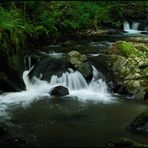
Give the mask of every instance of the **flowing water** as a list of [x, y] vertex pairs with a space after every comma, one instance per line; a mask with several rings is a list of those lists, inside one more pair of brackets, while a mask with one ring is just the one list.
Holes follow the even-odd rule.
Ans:
[[130, 28], [130, 25], [126, 20], [123, 25], [124, 29], [124, 31], [130, 34], [140, 34], [141, 32], [142, 31], [138, 30], [139, 24], [138, 22], [133, 22]]
[[[105, 81], [105, 76], [92, 65], [93, 73], [93, 79], [88, 84], [80, 72], [69, 69], [60, 76], [52, 75], [50, 82], [44, 81], [34, 77], [33, 82], [28, 78], [28, 74], [31, 69], [24, 71], [22, 78], [26, 87], [26, 89], [19, 92], [12, 92], [0, 95], [0, 126], [10, 133], [15, 139], [19, 138], [24, 140], [24, 143], [20, 143], [17, 145], [26, 146], [95, 146], [103, 146], [105, 142], [111, 138], [128, 137], [139, 142], [146, 143], [148, 144], [146, 137], [135, 135], [127, 131], [126, 128], [133, 120], [138, 115], [147, 109], [147, 105], [139, 102], [135, 102], [131, 100], [127, 101], [120, 99], [119, 95], [111, 93]], [[62, 97], [54, 97], [49, 94], [54, 87], [60, 85], [67, 87], [69, 91], [69, 95]], [[110, 46], [111, 42], [100, 43], [92, 42], [89, 45], [100, 50], [106, 46]], [[57, 58], [64, 54], [63, 53], [52, 52], [48, 55]], [[96, 53], [89, 53], [88, 56], [97, 56], [101, 53], [94, 52]], [[28, 67], [31, 68], [31, 59], [28, 57]], [[60, 48], [58, 46], [50, 48]]]
[[145, 28], [143, 30], [139, 30], [139, 27], [140, 23], [138, 22], [133, 22], [131, 25], [129, 22], [125, 21], [123, 24], [123, 31], [127, 33], [125, 34], [132, 35], [146, 34], [148, 34], [148, 33], [147, 27], [148, 28], [146, 25]]

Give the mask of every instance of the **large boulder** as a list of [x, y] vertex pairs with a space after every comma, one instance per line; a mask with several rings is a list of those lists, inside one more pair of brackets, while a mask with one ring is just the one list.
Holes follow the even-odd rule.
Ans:
[[76, 69], [81, 72], [81, 73], [84, 77], [86, 80], [91, 80], [92, 78], [92, 73], [93, 75], [92, 70], [93, 72], [91, 65], [88, 60], [86, 56], [87, 55], [81, 54], [77, 51], [72, 51], [68, 53], [67, 56], [67, 61]]
[[[148, 46], [147, 46], [143, 44], [134, 44], [131, 42], [121, 41], [117, 41], [119, 42], [115, 42], [107, 51], [107, 52], [109, 55], [107, 58], [107, 62], [106, 62], [108, 67], [114, 74], [113, 81], [117, 88], [122, 89], [134, 98], [137, 99], [144, 99], [145, 94], [148, 92], [148, 57], [147, 59], [148, 53]], [[118, 90], [116, 91], [120, 93], [120, 90]]]
[[57, 86], [53, 88], [50, 93], [51, 96], [56, 96], [56, 97], [69, 95], [69, 92], [67, 88], [63, 86]]
[[56, 75], [61, 76], [63, 72], [67, 71], [68, 68], [70, 68], [70, 66], [68, 62], [66, 60], [65, 56], [59, 56], [53, 57], [49, 55], [43, 55], [40, 59], [40, 61], [36, 63], [32, 70], [30, 71], [29, 76], [32, 79], [35, 75], [38, 78], [42, 79], [40, 80], [45, 80], [49, 82], [50, 82], [51, 77], [52, 75]]
[[139, 116], [134, 119], [134, 120], [130, 125], [128, 129], [136, 133], [141, 134], [148, 134], [148, 112], [143, 112], [143, 113], [139, 115]]

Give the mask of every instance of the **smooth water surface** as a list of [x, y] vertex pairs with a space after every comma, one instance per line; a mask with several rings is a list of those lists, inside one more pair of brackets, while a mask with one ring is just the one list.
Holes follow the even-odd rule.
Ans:
[[27, 143], [21, 145], [36, 146], [103, 146], [105, 142], [111, 138], [128, 137], [137, 141], [137, 142], [148, 143], [146, 137], [135, 135], [126, 130], [126, 128], [133, 120], [136, 116], [142, 112], [147, 109], [147, 104], [142, 104], [138, 102], [129, 101], [125, 101], [118, 99], [116, 103], [105, 104], [101, 103], [87, 102], [84, 103], [72, 98], [55, 98], [51, 99], [46, 98], [33, 102], [30, 106], [23, 108], [21, 106], [17, 105], [10, 108], [11, 112], [10, 113], [11, 119], [1, 122], [1, 123], [6, 129], [12, 133], [14, 137], [19, 137], [26, 140]]

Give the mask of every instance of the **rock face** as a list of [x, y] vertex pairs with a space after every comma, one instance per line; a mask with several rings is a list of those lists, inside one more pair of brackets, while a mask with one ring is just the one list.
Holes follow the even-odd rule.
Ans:
[[116, 42], [109, 48], [107, 52], [109, 55], [107, 59], [107, 65], [111, 72], [112, 71], [114, 75], [113, 81], [119, 90], [115, 90], [120, 93], [121, 89], [123, 90], [129, 95], [136, 99], [144, 99], [144, 96], [147, 94], [148, 90], [148, 46], [142, 43], [134, 44], [131, 42], [121, 41], [117, 41], [119, 42]]
[[129, 129], [130, 130], [136, 133], [143, 134], [148, 134], [148, 112], [145, 112], [139, 115], [139, 116], [135, 118], [135, 120], [130, 124]]
[[62, 86], [57, 86], [53, 88], [51, 92], [50, 91], [51, 96], [64, 96], [69, 95], [69, 92], [67, 88]]
[[87, 80], [91, 80], [92, 78], [92, 69], [91, 65], [88, 61], [87, 57], [85, 55], [81, 54], [77, 51], [72, 51], [68, 53], [67, 56], [67, 61], [76, 69], [81, 72], [81, 73], [85, 78]]

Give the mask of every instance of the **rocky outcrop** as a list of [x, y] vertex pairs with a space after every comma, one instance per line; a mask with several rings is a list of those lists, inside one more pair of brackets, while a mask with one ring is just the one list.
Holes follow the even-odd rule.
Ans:
[[69, 95], [69, 92], [67, 88], [62, 86], [57, 86], [53, 88], [50, 93], [52, 97], [53, 96], [56, 96], [57, 97]]
[[76, 69], [81, 72], [81, 73], [85, 78], [87, 80], [91, 80], [92, 78], [92, 68], [90, 62], [89, 64], [87, 57], [85, 56], [87, 55], [81, 54], [77, 51], [72, 51], [68, 53], [67, 56], [67, 61]]
[[135, 119], [130, 125], [128, 129], [132, 131], [133, 132], [140, 134], [148, 134], [148, 112], [145, 112], [141, 114], [137, 117]]
[[117, 86], [117, 89], [120, 89], [120, 90], [116, 90], [117, 92], [122, 93], [119, 91], [123, 90], [129, 95], [136, 99], [144, 99], [145, 94], [148, 92], [148, 57], [148, 46], [145, 45], [141, 43], [139, 44], [134, 44], [131, 42], [121, 41], [117, 41], [119, 42], [115, 42], [107, 51], [107, 52], [109, 55], [107, 59], [107, 63], [108, 67], [114, 74], [113, 81], [116, 86]]

